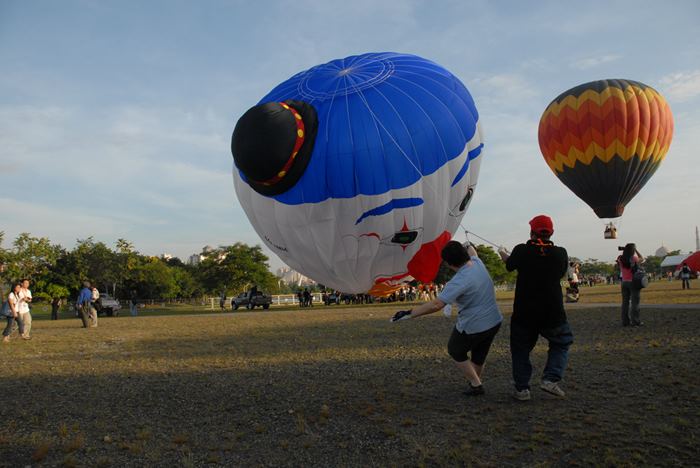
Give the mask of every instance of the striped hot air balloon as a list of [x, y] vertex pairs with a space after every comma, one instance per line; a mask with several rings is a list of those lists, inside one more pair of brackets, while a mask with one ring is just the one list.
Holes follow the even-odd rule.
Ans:
[[669, 106], [664, 97], [651, 87], [639, 82], [629, 80], [611, 79], [586, 83], [564, 92], [551, 102], [540, 119], [538, 135], [540, 148], [546, 162], [557, 177], [573, 192], [590, 206], [599, 218], [616, 218], [622, 215], [626, 204], [636, 195], [656, 171], [668, 151], [673, 133], [673, 117]]

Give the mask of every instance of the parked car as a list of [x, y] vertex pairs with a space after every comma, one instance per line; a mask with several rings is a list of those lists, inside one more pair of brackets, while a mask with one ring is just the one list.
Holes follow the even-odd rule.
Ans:
[[100, 297], [101, 307], [98, 311], [98, 315], [114, 316], [118, 316], [121, 308], [120, 302], [116, 299], [111, 297], [108, 293], [100, 293]]
[[334, 291], [324, 295], [323, 299], [325, 304], [325, 305], [340, 304], [341, 298], [341, 294], [338, 292]]
[[252, 299], [249, 292], [242, 293], [232, 299], [231, 304], [233, 310], [236, 310], [240, 307], [244, 306], [249, 310], [259, 306], [266, 310], [269, 309], [272, 299], [270, 296], [258, 291], [253, 294]]

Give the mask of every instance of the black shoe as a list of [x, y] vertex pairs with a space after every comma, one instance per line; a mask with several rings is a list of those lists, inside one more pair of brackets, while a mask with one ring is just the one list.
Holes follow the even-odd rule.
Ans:
[[484, 395], [485, 391], [484, 390], [483, 385], [476, 386], [476, 387], [469, 384], [469, 388], [465, 391], [462, 393], [466, 396], [475, 396]]

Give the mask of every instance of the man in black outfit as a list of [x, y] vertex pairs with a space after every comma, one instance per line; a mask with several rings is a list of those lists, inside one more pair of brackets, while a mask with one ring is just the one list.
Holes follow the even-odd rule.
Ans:
[[547, 392], [563, 398], [566, 394], [559, 386], [567, 364], [569, 347], [573, 342], [573, 336], [564, 310], [561, 280], [567, 271], [568, 255], [565, 249], [554, 245], [550, 238], [554, 232], [552, 219], [544, 215], [538, 215], [529, 222], [531, 229], [530, 240], [515, 247], [510, 255], [502, 248], [499, 252], [509, 271], [518, 270], [511, 326], [510, 341], [513, 377], [515, 384], [514, 398], [521, 401], [530, 400], [530, 380], [532, 373], [530, 354], [540, 335], [549, 341], [548, 359], [544, 370], [540, 388]]

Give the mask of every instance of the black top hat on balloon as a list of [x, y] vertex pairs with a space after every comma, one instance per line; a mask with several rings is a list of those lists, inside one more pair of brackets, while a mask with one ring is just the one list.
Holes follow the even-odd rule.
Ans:
[[246, 182], [258, 193], [268, 196], [278, 195], [290, 189], [302, 176], [310, 160], [318, 128], [317, 114], [313, 106], [302, 101], [289, 100], [282, 102], [271, 102], [257, 105], [248, 110], [238, 121], [232, 135], [231, 149], [236, 167], [243, 173]]

